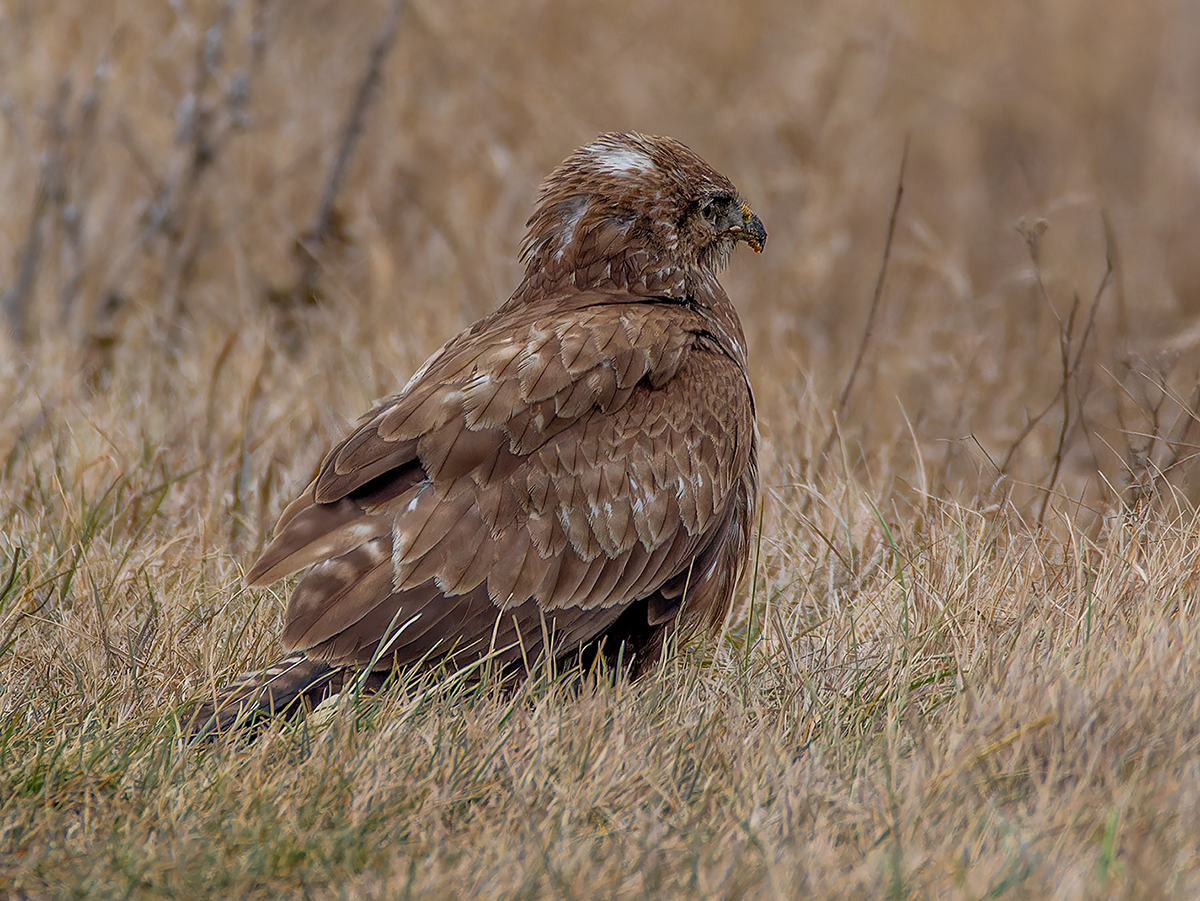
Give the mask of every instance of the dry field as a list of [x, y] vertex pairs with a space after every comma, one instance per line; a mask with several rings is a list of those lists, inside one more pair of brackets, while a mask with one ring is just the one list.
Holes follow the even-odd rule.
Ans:
[[[2, 0], [0, 17], [0, 896], [16, 898], [1200, 898], [1200, 470], [1193, 460], [1200, 429], [1200, 10], [1185, 0], [1034, 0], [1018, 4], [816, 0], [512, 2], [409, 0], [392, 22], [392, 0]], [[187, 699], [272, 656], [285, 591], [246, 591], [239, 577], [325, 449], [372, 400], [393, 391], [446, 338], [502, 300], [518, 281], [517, 244], [541, 175], [577, 145], [613, 128], [674, 135], [736, 182], [771, 231], [765, 255], [736, 254], [725, 281], [746, 322], [764, 446], [762, 523], [736, 615], [717, 639], [688, 648], [645, 681], [572, 685], [547, 673], [510, 695], [489, 684], [417, 684], [229, 744], [187, 745], [173, 717]], [[907, 142], [903, 191], [878, 304], [872, 303]]]

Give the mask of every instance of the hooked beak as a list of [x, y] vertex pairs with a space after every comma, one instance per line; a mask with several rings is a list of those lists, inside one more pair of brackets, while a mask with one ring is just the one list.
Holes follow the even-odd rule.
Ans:
[[745, 241], [755, 253], [762, 253], [767, 239], [767, 234], [761, 220], [753, 212], [747, 204], [743, 203], [741, 207], [741, 223], [733, 225], [725, 231], [736, 241], [740, 240]]

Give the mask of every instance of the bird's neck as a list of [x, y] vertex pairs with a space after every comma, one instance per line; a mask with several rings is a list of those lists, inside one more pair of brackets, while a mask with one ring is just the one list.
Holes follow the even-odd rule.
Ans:
[[532, 258], [523, 280], [508, 301], [494, 315], [548, 301], [558, 305], [571, 305], [570, 298], [582, 294], [606, 294], [616, 303], [636, 303], [643, 299], [668, 298], [684, 302], [712, 324], [708, 330], [729, 355], [744, 366], [746, 359], [744, 331], [735, 308], [714, 273], [704, 266], [657, 265], [655, 258], [638, 253], [627, 262], [641, 264], [626, 270], [624, 257], [594, 265], [584, 257], [571, 258], [569, 266], [557, 260], [540, 264]]
[[524, 278], [514, 297], [533, 299], [579, 292], [623, 292], [642, 297], [659, 296], [684, 298], [712, 275], [697, 265], [682, 263], [669, 252], [652, 247], [635, 245], [618, 246], [601, 236], [597, 239], [573, 242], [565, 247], [548, 246], [540, 249], [528, 262]]

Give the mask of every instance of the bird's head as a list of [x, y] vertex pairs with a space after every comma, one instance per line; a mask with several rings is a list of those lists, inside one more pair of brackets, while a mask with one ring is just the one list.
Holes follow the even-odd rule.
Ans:
[[762, 223], [740, 196], [732, 183], [683, 144], [673, 139], [630, 133], [605, 134], [574, 152], [550, 174], [545, 182], [523, 246], [527, 280], [535, 277], [551, 283], [565, 281], [581, 290], [609, 285], [642, 293], [684, 294], [698, 279], [723, 269], [734, 246], [741, 240], [760, 253], [768, 237]]

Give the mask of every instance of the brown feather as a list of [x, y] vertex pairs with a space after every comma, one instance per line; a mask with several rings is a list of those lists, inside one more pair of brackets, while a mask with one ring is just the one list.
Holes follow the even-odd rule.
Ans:
[[311, 566], [294, 590], [289, 600], [281, 642], [288, 649], [303, 649], [315, 646], [359, 623], [391, 590], [393, 571], [391, 563], [391, 538], [366, 544], [345, 555]]
[[371, 659], [392, 623], [406, 625], [378, 664], [384, 668], [471, 662], [498, 642], [500, 661], [519, 670], [543, 650], [545, 628], [553, 633], [554, 654], [602, 653], [613, 660], [624, 643], [646, 671], [676, 625], [685, 635], [722, 620], [748, 555], [757, 483], [754, 414], [741, 325], [715, 274], [737, 240], [761, 250], [766, 234], [727, 180], [677, 141], [632, 134], [605, 135], [571, 155], [546, 181], [523, 248], [526, 275], [508, 302], [442, 347], [400, 393], [379, 404], [326, 458], [314, 483], [283, 513], [270, 546], [247, 576], [252, 585], [307, 567], [289, 602], [283, 642], [331, 668], [361, 666]]

